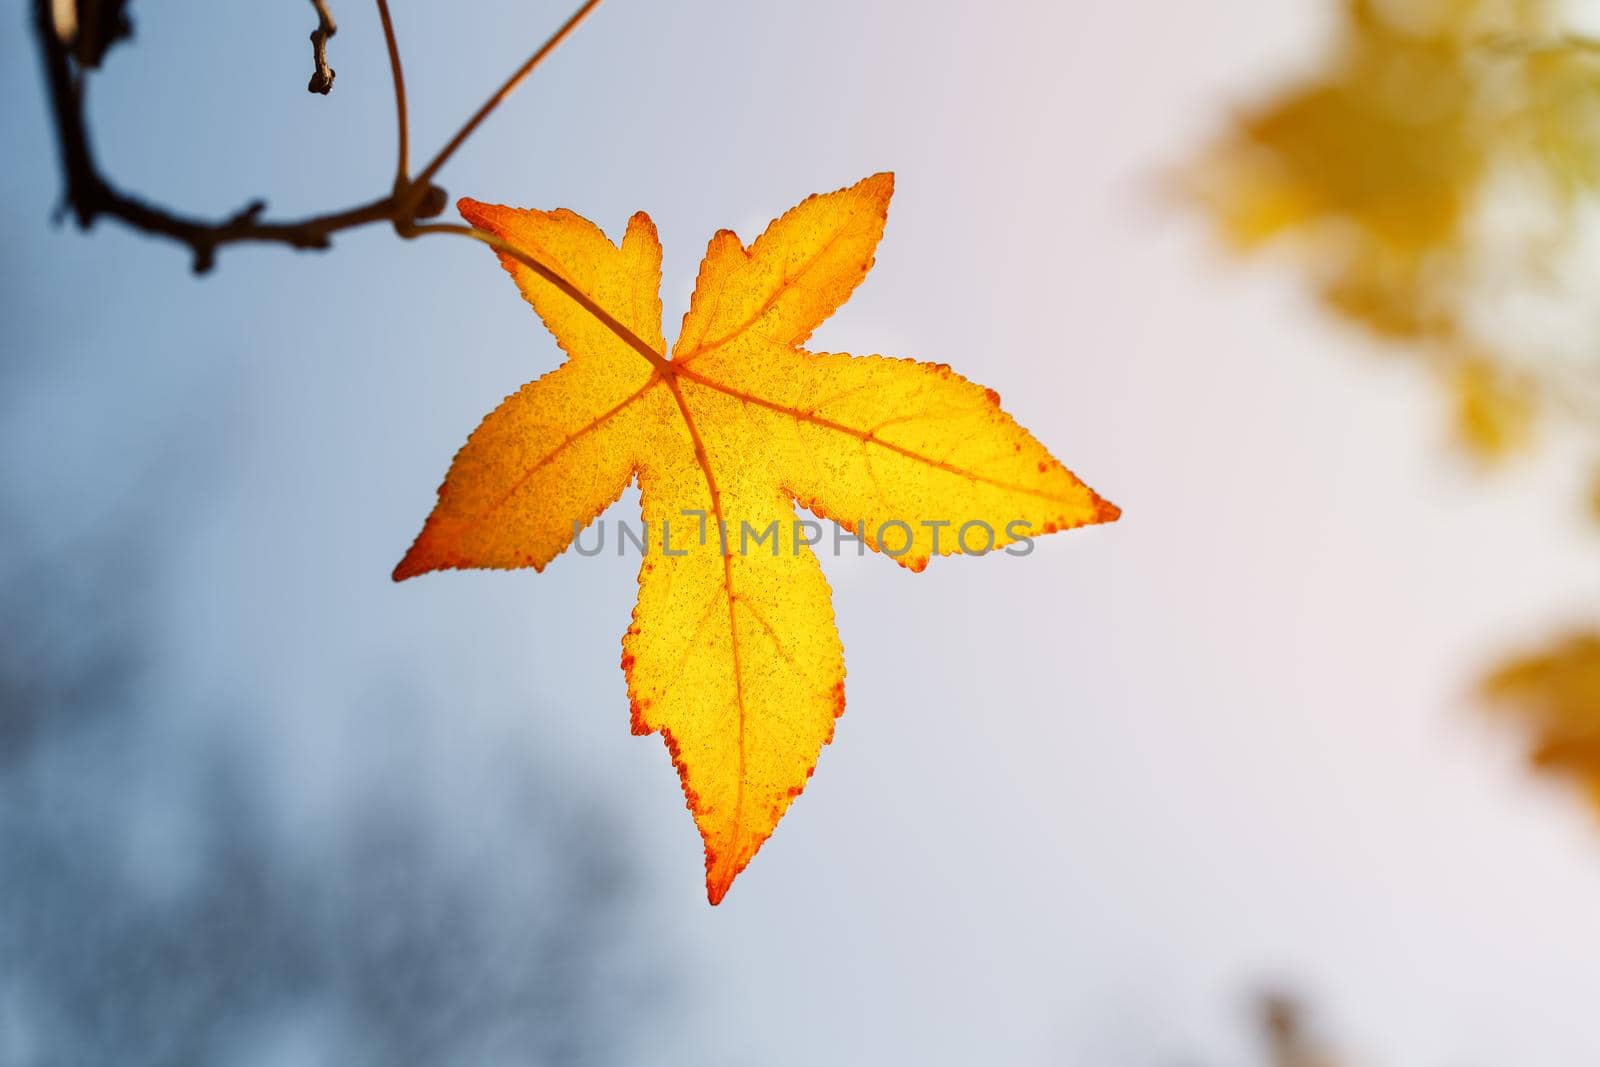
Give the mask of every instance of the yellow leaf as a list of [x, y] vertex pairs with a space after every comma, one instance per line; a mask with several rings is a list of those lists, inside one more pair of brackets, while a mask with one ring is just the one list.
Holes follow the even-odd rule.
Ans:
[[[396, 580], [443, 568], [544, 566], [637, 477], [646, 541], [633, 620], [622, 642], [635, 733], [662, 732], [704, 842], [708, 898], [717, 904], [805, 785], [844, 705], [844, 665], [827, 585], [812, 548], [821, 524], [800, 524], [796, 503], [858, 532], [867, 545], [918, 571], [935, 555], [987, 553], [1035, 535], [1115, 519], [1119, 512], [1080, 482], [998, 406], [998, 397], [941, 366], [887, 358], [813, 354], [799, 347], [865, 278], [883, 230], [893, 177], [882, 173], [835, 193], [811, 197], [775, 221], [748, 250], [727, 230], [712, 237], [678, 341], [668, 359], [660, 330], [659, 245], [648, 217], [635, 215], [619, 248], [577, 215], [511, 209], [462, 200], [464, 217], [555, 272], [570, 293], [503, 252], [501, 261], [570, 358], [559, 369], [526, 386], [489, 415], [457, 456], [421, 534], [395, 571]], [[609, 325], [579, 303], [576, 292], [615, 321]]]

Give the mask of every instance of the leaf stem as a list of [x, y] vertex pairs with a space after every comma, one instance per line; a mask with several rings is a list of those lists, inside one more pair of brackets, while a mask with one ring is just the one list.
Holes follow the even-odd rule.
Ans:
[[433, 158], [416, 177], [414, 186], [419, 189], [426, 189], [431, 179], [477, 128], [505, 99], [509, 97], [536, 67], [567, 38], [599, 4], [601, 0], [586, 0], [571, 17], [504, 82], [464, 124], [451, 139]]
[[438, 234], [453, 234], [476, 240], [517, 261], [560, 290], [648, 361], [656, 371], [670, 380], [676, 377], [676, 370], [667, 358], [608, 312], [554, 269], [524, 250], [490, 233], [461, 223], [408, 224], [399, 230], [404, 237]]

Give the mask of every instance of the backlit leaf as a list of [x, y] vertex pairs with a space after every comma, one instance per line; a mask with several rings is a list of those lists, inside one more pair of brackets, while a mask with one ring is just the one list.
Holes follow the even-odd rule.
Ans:
[[660, 330], [660, 246], [647, 216], [633, 216], [620, 247], [573, 213], [520, 210], [462, 200], [466, 219], [540, 262], [616, 321], [610, 326], [513, 255], [500, 259], [569, 357], [560, 368], [523, 387], [486, 418], [458, 454], [422, 531], [394, 573], [398, 580], [445, 567], [543, 568], [637, 478], [649, 548], [641, 562], [638, 603], [622, 644], [634, 732], [663, 734], [704, 842], [708, 896], [718, 903], [804, 787], [844, 705], [844, 664], [828, 588], [796, 504], [860, 532], [867, 545], [918, 571], [935, 555], [986, 553], [1031, 536], [1115, 519], [1118, 515], [1000, 409], [998, 396], [939, 365], [879, 357], [815, 354], [800, 347], [866, 276], [884, 227], [893, 178], [882, 173], [835, 193], [811, 197], [778, 219], [748, 249], [728, 230], [713, 236], [670, 359]]

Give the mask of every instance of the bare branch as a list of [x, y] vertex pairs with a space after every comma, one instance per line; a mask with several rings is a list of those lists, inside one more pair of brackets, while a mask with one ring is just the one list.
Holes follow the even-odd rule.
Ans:
[[336, 73], [328, 64], [326, 50], [327, 40], [336, 34], [337, 28], [326, 0], [311, 0], [318, 16], [318, 26], [309, 34], [313, 49], [314, 71], [308, 85], [308, 91], [326, 96], [331, 90]]
[[[84, 116], [85, 67], [57, 25], [52, 0], [33, 0], [34, 23], [65, 182], [63, 213], [70, 213], [80, 229], [88, 230], [100, 217], [110, 217], [142, 233], [171, 239], [190, 248], [196, 274], [212, 269], [219, 247], [248, 242], [278, 244], [298, 249], [327, 249], [334, 233], [376, 222], [387, 222], [406, 238], [420, 232], [416, 220], [436, 217], [446, 206], [446, 193], [430, 179], [480, 124], [596, 7], [601, 0], [587, 0], [477, 111], [414, 180], [407, 175], [408, 131], [403, 74], [386, 1], [378, 0], [392, 65], [400, 139], [396, 178], [389, 194], [347, 209], [290, 221], [264, 221], [265, 201], [254, 199], [238, 212], [217, 221], [198, 218], [162, 208], [116, 188], [97, 167]], [[320, 22], [312, 36], [318, 69], [309, 88], [325, 93], [334, 76], [328, 67], [324, 86], [317, 88], [326, 65], [325, 40], [336, 31], [326, 0], [313, 0]], [[527, 253], [503, 247], [497, 239], [477, 233], [473, 235], [541, 270]], [[122, 0], [100, 0], [119, 12]]]
[[[300, 249], [325, 249], [335, 232], [373, 222], [393, 220], [400, 208], [394, 194], [342, 211], [291, 221], [263, 221], [264, 202], [257, 199], [232, 216], [213, 222], [167, 211], [115, 188], [97, 169], [83, 116], [82, 76], [75, 72], [65, 48], [54, 29], [50, 0], [34, 0], [37, 33], [56, 127], [66, 185], [65, 204], [80, 228], [89, 229], [100, 216], [112, 217], [137, 230], [170, 238], [190, 247], [195, 272], [204, 273], [214, 265], [216, 250], [224, 245], [246, 242], [277, 243]], [[443, 210], [443, 191], [430, 190], [417, 205], [416, 215]]]

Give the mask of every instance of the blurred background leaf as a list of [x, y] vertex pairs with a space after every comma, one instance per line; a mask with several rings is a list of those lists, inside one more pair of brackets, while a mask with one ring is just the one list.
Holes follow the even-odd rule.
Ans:
[[1600, 631], [1569, 634], [1544, 649], [1511, 660], [1485, 680], [1484, 689], [1490, 699], [1517, 717], [1530, 737], [1530, 759], [1536, 767], [1574, 780], [1600, 806]]
[[[1387, 343], [1385, 348], [1430, 362], [1455, 402], [1459, 443], [1479, 459], [1495, 460], [1531, 445], [1540, 419], [1576, 414], [1586, 432], [1600, 431], [1600, 298], [1577, 275], [1600, 191], [1600, 56], [1591, 41], [1563, 30], [1561, 5], [1542, 0], [1346, 0], [1337, 40], [1323, 72], [1247, 110], [1202, 153], [1187, 181], [1232, 244], [1249, 252], [1271, 244], [1286, 245], [1329, 311]], [[1581, 325], [1558, 336], [1526, 327], [1529, 316], [1546, 316], [1552, 300], [1573, 310]]]
[[[1346, 0], [1337, 42], [1323, 72], [1247, 111], [1203, 153], [1191, 176], [1193, 188], [1230, 242], [1244, 251], [1285, 244], [1330, 313], [1381, 340], [1384, 350], [1428, 363], [1453, 403], [1457, 442], [1467, 454], [1490, 463], [1532, 448], [1550, 423], [1582, 439], [1590, 457], [1600, 456], [1600, 284], [1594, 252], [1600, 196], [1600, 48], [1568, 26], [1572, 7], [1545, 0]], [[1483, 684], [1488, 696], [1519, 714], [1534, 739], [1535, 766], [1579, 779], [1600, 799], [1600, 657], [1594, 637], [1578, 634], [1541, 653], [1512, 658]], [[1596, 479], [1582, 510], [1600, 523], [1600, 482]]]

